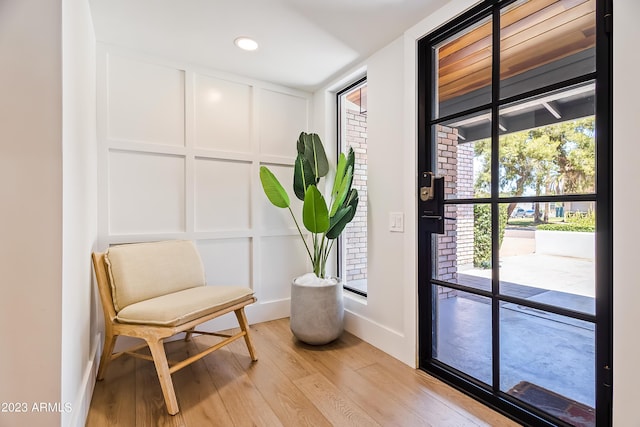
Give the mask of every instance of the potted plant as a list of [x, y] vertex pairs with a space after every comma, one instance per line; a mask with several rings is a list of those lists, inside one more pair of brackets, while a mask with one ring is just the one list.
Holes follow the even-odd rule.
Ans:
[[358, 192], [352, 185], [355, 156], [351, 148], [348, 154], [340, 153], [331, 191], [326, 198], [318, 188], [319, 181], [329, 173], [329, 166], [320, 137], [316, 134], [302, 132], [297, 141], [297, 155], [294, 168], [293, 187], [295, 196], [303, 201], [302, 216], [303, 225], [310, 233], [309, 242], [305, 237], [291, 209], [289, 196], [278, 180], [266, 166], [260, 167], [260, 179], [265, 193], [270, 202], [277, 207], [288, 209], [301, 237], [313, 268], [313, 272], [292, 280], [291, 289], [291, 309], [290, 326], [293, 333], [299, 340], [313, 345], [325, 344], [339, 337], [343, 330], [343, 304], [342, 285], [340, 279], [333, 277], [326, 277], [326, 263], [335, 242], [346, 226], [354, 217], [358, 203]]

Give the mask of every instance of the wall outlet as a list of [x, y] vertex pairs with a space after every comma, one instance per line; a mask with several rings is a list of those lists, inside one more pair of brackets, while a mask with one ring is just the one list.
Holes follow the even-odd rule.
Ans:
[[389, 231], [394, 232], [404, 232], [404, 216], [403, 212], [390, 212], [389, 217]]

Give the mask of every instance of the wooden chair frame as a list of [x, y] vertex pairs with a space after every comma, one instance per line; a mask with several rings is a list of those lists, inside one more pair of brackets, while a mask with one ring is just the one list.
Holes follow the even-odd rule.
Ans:
[[[152, 325], [118, 323], [114, 306], [103, 253], [93, 253], [92, 256], [100, 297], [102, 303], [105, 323], [105, 333], [104, 344], [97, 376], [97, 380], [102, 380], [111, 361], [125, 354], [154, 362], [168, 413], [174, 415], [178, 413], [179, 409], [172, 381], [171, 374], [238, 339], [244, 337], [252, 361], [257, 361], [256, 353], [250, 338], [248, 325], [244, 310], [245, 306], [256, 301], [255, 297], [248, 298], [234, 305], [175, 327], [167, 327]], [[225, 339], [180, 362], [169, 362], [166, 357], [163, 340], [182, 332], [186, 332], [185, 341], [189, 341], [193, 333], [216, 336]], [[234, 335], [221, 334], [195, 330], [195, 326], [233, 311], [236, 315], [241, 331]], [[126, 336], [143, 339], [146, 343], [117, 353], [112, 353], [118, 336]], [[151, 356], [136, 352], [146, 347], [150, 348]]]

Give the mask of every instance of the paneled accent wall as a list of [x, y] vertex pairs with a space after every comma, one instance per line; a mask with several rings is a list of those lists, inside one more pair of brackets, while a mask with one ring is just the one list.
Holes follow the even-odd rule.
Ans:
[[[268, 320], [289, 315], [290, 279], [309, 270], [306, 253], [288, 211], [273, 207], [263, 194], [259, 179], [259, 166], [267, 164], [289, 190], [291, 186], [296, 142], [300, 130], [310, 131], [310, 94], [234, 76], [174, 64], [106, 46], [98, 46], [99, 227], [100, 249], [114, 244], [171, 239], [195, 240], [202, 257], [209, 285], [238, 284], [253, 287], [260, 302], [247, 310], [251, 322]], [[293, 210], [299, 218], [302, 204], [293, 196]]]

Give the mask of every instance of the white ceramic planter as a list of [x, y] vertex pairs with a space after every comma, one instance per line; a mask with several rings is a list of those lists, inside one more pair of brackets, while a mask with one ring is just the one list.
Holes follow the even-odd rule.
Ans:
[[303, 285], [297, 284], [294, 279], [291, 286], [291, 306], [290, 327], [292, 332], [297, 339], [308, 344], [317, 345], [326, 344], [336, 339], [342, 334], [344, 327], [344, 305], [342, 284], [339, 279], [337, 283], [322, 285]]

